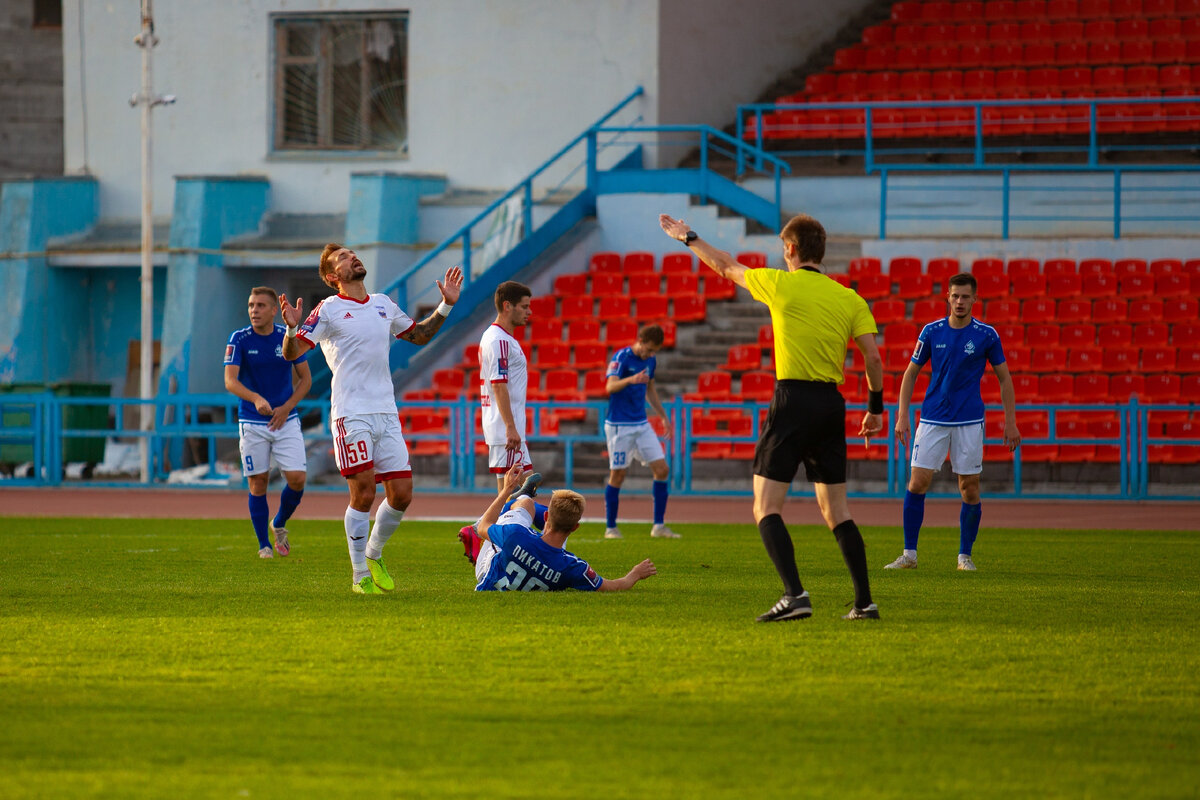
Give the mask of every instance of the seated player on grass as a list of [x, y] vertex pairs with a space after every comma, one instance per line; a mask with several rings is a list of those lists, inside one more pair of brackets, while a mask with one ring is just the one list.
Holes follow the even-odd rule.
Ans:
[[[553, 493], [545, 514], [545, 530], [540, 536], [532, 527], [536, 504], [527, 494], [513, 496], [522, 482], [522, 464], [516, 464], [505, 473], [504, 482], [497, 496], [482, 516], [478, 528], [481, 543], [475, 563], [477, 591], [557, 591], [574, 588], [586, 591], [622, 591], [657, 573], [654, 564], [648, 559], [634, 566], [625, 577], [609, 580], [603, 579], [583, 560], [563, 548], [567, 539], [577, 528], [585, 506], [584, 497], [570, 490], [560, 490]], [[511, 509], [502, 515], [501, 510], [508, 503]]]

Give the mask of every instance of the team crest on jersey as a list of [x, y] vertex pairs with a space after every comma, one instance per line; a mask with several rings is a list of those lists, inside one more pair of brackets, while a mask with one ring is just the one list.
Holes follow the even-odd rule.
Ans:
[[912, 359], [919, 359], [923, 350], [924, 345], [924, 341], [918, 339], [914, 347], [912, 355]]
[[590, 582], [594, 583], [597, 577], [597, 573], [589, 566], [585, 573], [586, 577]]
[[275, 355], [278, 359], [283, 357], [283, 351], [282, 344], [278, 344], [275, 349]]
[[378, 315], [382, 318], [386, 318], [386, 313], [385, 309], [381, 306], [376, 306], [376, 311], [377, 309]]
[[234, 353], [235, 349], [234, 345], [231, 344], [226, 347], [224, 359], [224, 363], [231, 363]]
[[968, 355], [972, 355], [976, 349], [973, 340], [968, 340], [964, 348], [964, 352]]

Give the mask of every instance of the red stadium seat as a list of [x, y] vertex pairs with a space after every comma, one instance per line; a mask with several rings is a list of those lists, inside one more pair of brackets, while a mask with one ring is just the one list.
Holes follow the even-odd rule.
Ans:
[[725, 401], [731, 397], [732, 383], [731, 375], [727, 372], [715, 371], [699, 373], [697, 380], [697, 391], [705, 399], [712, 401]]
[[531, 331], [530, 340], [533, 345], [562, 341], [563, 327], [562, 319], [552, 317], [543, 319], [533, 318], [530, 323]]
[[1150, 403], [1171, 403], [1179, 400], [1181, 392], [1181, 380], [1179, 374], [1167, 373], [1145, 375], [1144, 397], [1140, 398]]
[[660, 276], [655, 273], [635, 273], [628, 276], [628, 294], [635, 299], [648, 296], [662, 296]]
[[850, 260], [848, 267], [848, 273], [852, 278], [856, 280], [866, 275], [877, 275], [881, 274], [881, 263], [880, 259], [872, 257], [860, 257]]
[[1131, 346], [1133, 330], [1132, 325], [1121, 323], [1117, 324], [1104, 325], [1098, 328], [1097, 334], [1098, 338], [1098, 345], [1102, 348], [1126, 347]]
[[572, 344], [595, 343], [600, 342], [600, 325], [598, 321], [593, 319], [577, 319], [570, 321], [567, 325], [567, 342]]
[[1192, 322], [1180, 322], [1172, 325], [1172, 343], [1179, 347], [1185, 347], [1200, 342], [1200, 323]]
[[1110, 377], [1109, 392], [1109, 400], [1118, 403], [1126, 403], [1132, 395], [1136, 395], [1140, 398], [1144, 393], [1145, 378], [1139, 374], [1127, 374], [1115, 374]]
[[743, 399], [767, 402], [773, 398], [776, 380], [772, 373], [763, 371], [750, 371], [741, 376], [741, 395]]
[[600, 298], [597, 318], [603, 321], [622, 319], [631, 318], [631, 302], [628, 296], [609, 296]]
[[1127, 303], [1122, 299], [1114, 297], [1098, 298], [1092, 302], [1092, 320], [1098, 324], [1110, 323], [1124, 321], [1127, 316]]
[[1154, 294], [1154, 278], [1148, 274], [1129, 274], [1120, 278], [1118, 293], [1122, 296], [1127, 298], [1144, 297]]
[[905, 256], [891, 259], [889, 266], [889, 273], [893, 281], [896, 282], [905, 277], [918, 276], [922, 275], [922, 267], [921, 260], [915, 257]]
[[[1200, 373], [1200, 346], [1192, 345], [1177, 349], [1176, 354], [1176, 365], [1175, 369], [1182, 374]], [[1185, 393], [1185, 397], [1190, 396]]]
[[1016, 299], [1024, 299], [1042, 297], [1046, 294], [1047, 284], [1046, 278], [1041, 275], [1024, 275], [1013, 277], [1010, 288], [1011, 296]]
[[463, 355], [462, 359], [458, 365], [461, 368], [479, 368], [479, 344], [472, 344], [464, 346]]
[[620, 273], [599, 272], [592, 274], [590, 284], [590, 293], [595, 297], [601, 298], [624, 295], [624, 275]]
[[1191, 298], [1172, 298], [1163, 301], [1163, 321], [1168, 323], [1195, 322], [1200, 314], [1200, 302]]
[[1176, 369], [1177, 355], [1176, 347], [1164, 345], [1141, 347], [1140, 367], [1143, 372], [1157, 372], [1172, 371]]
[[624, 256], [622, 264], [623, 271], [627, 274], [654, 272], [655, 268], [655, 258], [653, 253], [637, 251], [628, 253]]
[[1169, 327], [1165, 324], [1150, 323], [1133, 326], [1132, 345], [1138, 347], [1166, 345], [1169, 338]]
[[1103, 371], [1113, 374], [1137, 371], [1138, 368], [1139, 356], [1138, 351], [1132, 347], [1116, 346], [1101, 350], [1101, 367]]
[[1057, 347], [1043, 347], [1034, 345], [1030, 347], [1029, 370], [1038, 373], [1057, 373], [1067, 371], [1067, 351]]
[[703, 297], [687, 296], [680, 296], [672, 298], [673, 318], [678, 322], [694, 322], [703, 321], [706, 317], [706, 302]]
[[892, 293], [892, 282], [890, 276], [878, 274], [867, 274], [858, 278], [856, 286], [857, 293], [866, 300], [872, 300], [890, 297]]
[[691, 253], [671, 253], [663, 257], [662, 266], [662, 271], [664, 275], [670, 275], [695, 272], [695, 260]]
[[669, 298], [661, 295], [641, 296], [636, 299], [636, 305], [635, 318], [640, 322], [646, 322], [664, 319], [668, 316], [668, 308]]
[[[990, 300], [986, 303], [984, 319], [990, 324], [1006, 322], [1024, 322], [1021, 315], [1021, 302], [1016, 300], [1002, 299], [998, 300]], [[945, 316], [944, 303], [942, 316]]]
[[1096, 329], [1094, 325], [1088, 324], [1068, 324], [1061, 327], [1060, 334], [1060, 344], [1071, 349], [1090, 348], [1096, 348]]
[[[947, 305], [945, 300], [941, 299], [918, 300], [914, 305], [911, 319], [922, 325], [928, 322], [947, 316]], [[1016, 318], [1009, 320], [998, 320], [1001, 321], [1016, 321]]]
[[[1073, 390], [1073, 376], [1059, 373], [1043, 374], [1039, 379], [1037, 401], [1044, 403], [1061, 403], [1071, 401]], [[1030, 438], [1039, 438], [1034, 435]]]
[[1073, 401], [1080, 403], [1101, 403], [1106, 400], [1109, 386], [1109, 375], [1100, 372], [1075, 375], [1073, 387]]
[[609, 348], [614, 350], [631, 344], [636, 340], [639, 329], [639, 325], [631, 319], [609, 320], [605, 325], [605, 333], [603, 341]]
[[712, 273], [705, 275], [703, 293], [704, 297], [709, 300], [726, 300], [735, 298], [737, 285], [732, 281], [722, 276]]
[[916, 323], [906, 322], [894, 322], [885, 326], [883, 330], [883, 344], [888, 345], [914, 345], [921, 328]]
[[554, 279], [553, 288], [554, 294], [562, 296], [579, 295], [587, 294], [587, 285], [588, 275], [584, 273], [560, 275]]
[[553, 343], [537, 344], [535, 362], [538, 369], [547, 369], [566, 366], [570, 363], [571, 347], [564, 343]]
[[886, 299], [884, 300], [879, 300], [872, 304], [871, 309], [872, 313], [877, 324], [885, 325], [906, 319], [906, 304], [901, 300], [896, 300]]
[[1080, 373], [1097, 372], [1102, 370], [1102, 351], [1091, 347], [1068, 349], [1065, 370], [1071, 373]]
[[941, 285], [944, 292], [947, 288], [945, 282], [948, 278], [962, 271], [959, 261], [953, 258], [939, 258], [930, 260], [927, 266], [927, 273], [933, 280]]
[[1162, 319], [1163, 311], [1163, 301], [1156, 299], [1139, 299], [1129, 301], [1127, 320], [1132, 323], [1156, 322]]
[[1160, 274], [1154, 278], [1154, 294], [1161, 298], [1188, 298], [1192, 293], [1191, 280], [1185, 273], [1174, 273]]
[[666, 296], [672, 298], [680, 296], [690, 296], [694, 297], [699, 295], [699, 277], [692, 273], [680, 273], [678, 274], [668, 274], [666, 280]]
[[604, 371], [590, 371], [584, 374], [584, 393], [586, 397], [590, 399], [607, 397], [607, 393], [606, 389], [607, 379], [606, 375]]
[[621, 270], [621, 257], [618, 253], [612, 252], [598, 252], [593, 254], [589, 262], [588, 271], [592, 273], [602, 272], [603, 273], [619, 273]]
[[736, 261], [750, 268], [765, 268], [767, 264], [766, 254], [759, 252], [741, 252], [736, 255]]
[[898, 281], [895, 296], [901, 299], [922, 299], [934, 294], [932, 279], [929, 275], [918, 274], [904, 277]]
[[1075, 19], [1079, 13], [1078, 8], [1078, 0], [1047, 0], [1046, 9], [1047, 17], [1053, 20], [1066, 19]]
[[1091, 303], [1081, 300], [1059, 300], [1056, 306], [1056, 319], [1061, 323], [1077, 323], [1089, 321], [1091, 317]]
[[1118, 291], [1118, 282], [1115, 276], [1111, 274], [1089, 274], [1082, 277], [1082, 297], [1097, 298], [1116, 295]]
[[1083, 276], [1099, 274], [1113, 274], [1113, 269], [1112, 262], [1107, 259], [1102, 259], [1094, 258], [1092, 259], [1086, 259], [1080, 262], [1078, 272]]
[[1046, 290], [1047, 294], [1054, 297], [1079, 297], [1082, 293], [1082, 281], [1079, 275], [1073, 274], [1063, 274], [1047, 277]]
[[999, 336], [1004, 347], [1025, 345], [1026, 340], [1026, 330], [1024, 325], [1017, 323], [1003, 323], [992, 326]]
[[1032, 323], [1054, 321], [1056, 312], [1055, 301], [1049, 298], [1034, 298], [1021, 302], [1021, 320], [1027, 324]]
[[726, 362], [718, 368], [738, 372], [758, 369], [761, 367], [762, 349], [757, 343], [753, 345], [733, 345], [728, 352]]
[[1177, 259], [1160, 259], [1152, 261], [1149, 265], [1149, 273], [1156, 276], [1167, 274], [1178, 274], [1183, 273], [1183, 262]]
[[432, 376], [432, 389], [436, 392], [439, 399], [452, 399], [456, 398], [465, 391], [465, 384], [466, 374], [464, 370], [457, 368], [444, 368], [435, 370]]
[[578, 384], [579, 376], [578, 372], [572, 369], [555, 369], [546, 372], [544, 378], [544, 391], [552, 398], [569, 402], [579, 402], [585, 400], [584, 393], [579, 390]]
[[608, 348], [604, 345], [596, 343], [576, 344], [573, 349], [573, 355], [571, 362], [577, 369], [586, 370], [604, 367], [608, 362]]
[[1129, 275], [1144, 275], [1148, 273], [1148, 266], [1146, 261], [1142, 259], [1120, 259], [1113, 263], [1113, 272], [1119, 278]]
[[1004, 262], [998, 258], [981, 258], [973, 261], [971, 267], [970, 272], [978, 279], [983, 276], [1001, 276], [1005, 274]]
[[1038, 323], [1028, 325], [1025, 331], [1026, 339], [1031, 346], [1043, 348], [1056, 347], [1060, 345], [1060, 328], [1057, 324], [1049, 323]]

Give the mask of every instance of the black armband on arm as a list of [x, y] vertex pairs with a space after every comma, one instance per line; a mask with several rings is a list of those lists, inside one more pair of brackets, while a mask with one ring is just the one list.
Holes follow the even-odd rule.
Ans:
[[872, 414], [883, 414], [884, 410], [883, 395], [883, 390], [876, 391], [868, 390], [868, 412]]

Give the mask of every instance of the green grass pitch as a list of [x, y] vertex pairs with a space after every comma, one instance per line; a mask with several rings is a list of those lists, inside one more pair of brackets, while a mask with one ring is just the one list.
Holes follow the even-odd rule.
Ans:
[[584, 525], [571, 547], [606, 576], [618, 577], [643, 556], [653, 558], [661, 573], [624, 594], [476, 594], [452, 524], [404, 522], [386, 551], [399, 590], [387, 597], [353, 596], [341, 523], [298, 520], [292, 526], [293, 557], [260, 562], [245, 521], [4, 520], [0, 522], [0, 797], [351, 797], [572, 798], [1195, 797], [1200, 778], [1200, 696], [1196, 681], [1200, 539], [1193, 533], [1020, 531], [985, 528], [976, 547], [977, 574], [956, 572], [957, 531], [926, 530], [917, 572], [882, 571], [901, 549], [898, 529], [864, 530], [881, 622], [842, 622], [852, 591], [833, 537], [823, 528], [793, 525], [800, 570], [816, 609], [812, 620], [765, 625], [753, 621], [778, 598], [780, 586], [753, 526], [681, 525], [682, 541], [651, 540], [629, 524], [623, 541], [604, 541], [598, 524]]

